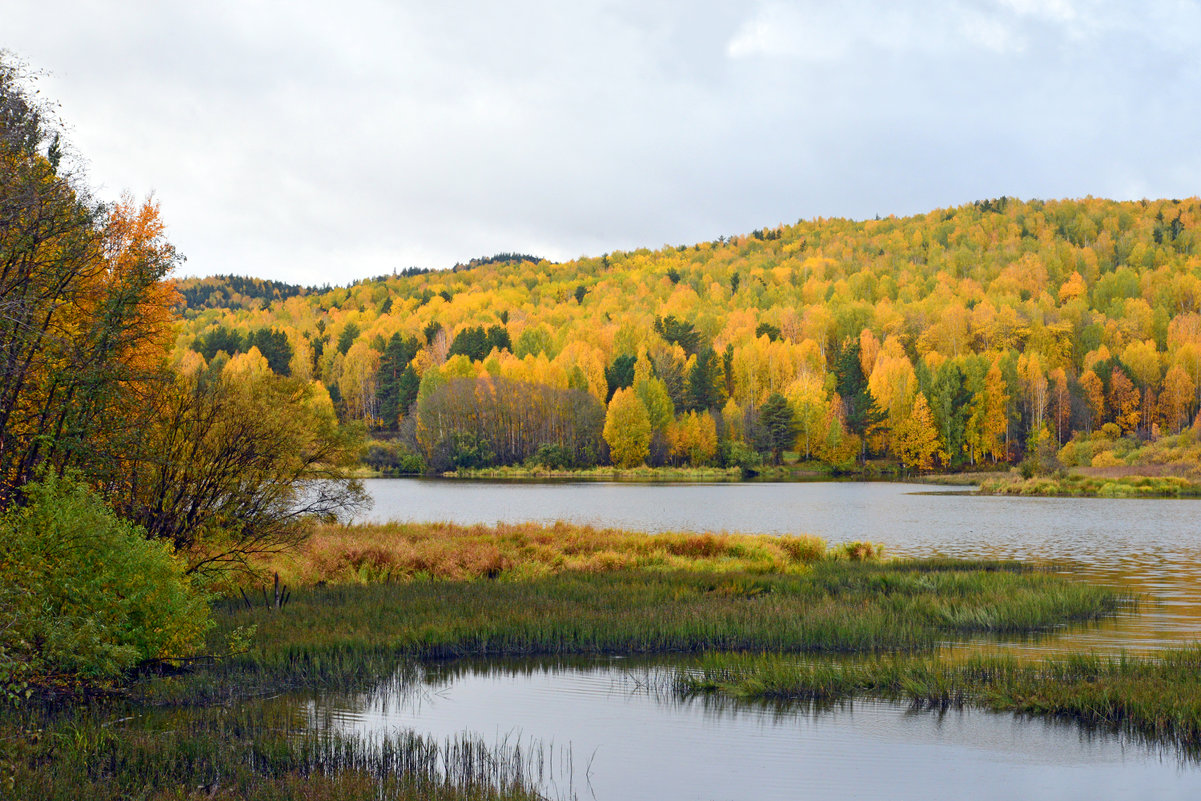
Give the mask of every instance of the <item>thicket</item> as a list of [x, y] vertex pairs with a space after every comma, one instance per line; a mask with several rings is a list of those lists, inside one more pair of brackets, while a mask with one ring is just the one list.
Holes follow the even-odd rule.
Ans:
[[25, 484], [21, 489], [23, 503], [0, 516], [0, 691], [19, 696], [37, 685], [73, 689], [78, 685], [112, 681], [135, 666], [151, 661], [189, 657], [201, 648], [212, 623], [208, 595], [187, 575], [186, 565], [166, 542], [148, 539], [142, 529], [115, 516], [99, 497], [73, 476], [60, 477], [49, 471], [41, 480]]

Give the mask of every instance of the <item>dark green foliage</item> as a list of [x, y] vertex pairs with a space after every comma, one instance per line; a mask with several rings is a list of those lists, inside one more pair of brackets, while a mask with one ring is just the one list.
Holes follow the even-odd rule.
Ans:
[[727, 345], [722, 355], [722, 379], [724, 383], [725, 393], [727, 397], [733, 397], [734, 393], [734, 375], [733, 368], [734, 352], [732, 343]]
[[781, 339], [781, 330], [776, 326], [765, 322], [760, 324], [756, 327], [755, 334], [756, 338], [766, 335], [772, 341], [776, 341]]
[[774, 464], [780, 465], [783, 451], [792, 448], [796, 440], [797, 432], [793, 409], [781, 393], [773, 393], [760, 409], [755, 427], [755, 439], [758, 450], [771, 453]]
[[608, 388], [607, 400], [611, 400], [617, 390], [630, 387], [633, 383], [637, 358], [632, 354], [621, 354], [614, 359], [613, 363], [605, 368], [605, 375]]
[[759, 453], [745, 443], [739, 440], [721, 439], [718, 445], [717, 462], [719, 466], [727, 468], [732, 467], [740, 468], [744, 477], [753, 476], [758, 468], [762, 465], [762, 459]]
[[577, 286], [573, 293], [578, 305], [582, 305], [584, 299], [588, 291], [587, 287], [581, 284]]
[[863, 372], [860, 361], [861, 348], [858, 339], [850, 339], [845, 341], [837, 357], [835, 370], [836, 380], [836, 390], [843, 401], [846, 425], [851, 432], [859, 436], [863, 437], [882, 421], [886, 415], [877, 407], [869, 389], [867, 378]]
[[395, 333], [389, 340], [382, 353], [377, 379], [377, 397], [379, 414], [384, 430], [394, 430], [398, 424], [401, 415], [406, 414], [416, 398], [419, 385], [419, 378], [411, 363], [421, 345], [415, 337]]
[[963, 373], [955, 363], [947, 360], [937, 371], [927, 398], [944, 450], [948, 455], [953, 466], [961, 465], [964, 460], [964, 432], [967, 420], [971, 413], [971, 395]]
[[656, 316], [654, 323], [654, 330], [666, 341], [671, 344], [678, 344], [688, 354], [695, 354], [701, 342], [700, 333], [696, 331], [692, 324], [685, 321], [677, 320], [672, 314], [662, 318]]
[[493, 325], [486, 329], [482, 326], [466, 327], [459, 331], [451, 345], [449, 355], [466, 355], [474, 361], [483, 361], [494, 348], [498, 350], [511, 350], [511, 342], [507, 329], [500, 325]]
[[[465, 263], [458, 263], [452, 268], [452, 272], [457, 272], [475, 267], [496, 264], [502, 264], [528, 262], [534, 264], [541, 263], [544, 259], [533, 255], [511, 252], [504, 252], [485, 257], [476, 257]], [[547, 262], [552, 264], [555, 262]]]
[[537, 450], [527, 461], [529, 465], [543, 467], [549, 469], [568, 469], [576, 466], [573, 454], [569, 449], [561, 445], [553, 444], [542, 444]]
[[185, 307], [190, 310], [209, 308], [253, 308], [294, 297], [308, 294], [311, 290], [301, 286], [259, 278], [229, 275], [219, 275], [214, 277], [182, 279], [176, 280], [176, 288], [183, 298]]
[[338, 338], [337, 344], [337, 348], [340, 353], [345, 355], [353, 345], [361, 332], [359, 326], [352, 321], [346, 324]]
[[202, 355], [207, 362], [211, 362], [217, 353], [222, 351], [231, 356], [240, 353], [244, 350], [244, 341], [240, 332], [221, 326], [217, 326], [198, 337], [192, 344], [192, 349]]
[[694, 366], [690, 369], [687, 382], [685, 411], [700, 411], [720, 408], [721, 400], [718, 388], [718, 369], [716, 352], [707, 346], [698, 352]]
[[443, 330], [441, 323], [435, 320], [425, 325], [423, 329], [423, 336], [426, 344], [432, 344], [438, 333]]
[[266, 359], [271, 370], [280, 375], [290, 375], [290, 362], [293, 354], [293, 350], [284, 331], [268, 327], [258, 329], [243, 337], [240, 332], [222, 326], [218, 326], [207, 331], [193, 341], [191, 348], [202, 355], [207, 362], [211, 362], [219, 351], [231, 356], [248, 351], [255, 346]]
[[399, 475], [414, 475], [424, 473], [425, 465], [420, 455], [411, 450], [408, 446], [399, 441], [383, 440], [370, 443], [362, 458], [364, 464], [386, 476]]
[[251, 333], [246, 342], [246, 349], [256, 346], [266, 359], [271, 370], [282, 377], [290, 375], [290, 362], [293, 354], [293, 350], [284, 331], [272, 328], [261, 328]]

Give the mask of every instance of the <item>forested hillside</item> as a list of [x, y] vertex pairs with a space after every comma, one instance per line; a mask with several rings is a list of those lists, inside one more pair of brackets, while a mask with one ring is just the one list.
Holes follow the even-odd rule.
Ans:
[[558, 264], [522, 259], [477, 260], [469, 269], [391, 276], [230, 309], [189, 307], [176, 354], [182, 364], [216, 366], [236, 374], [272, 371], [321, 384], [343, 420], [395, 431], [434, 469], [542, 460], [564, 465], [741, 463], [757, 452], [778, 460], [785, 451], [844, 467], [879, 456], [919, 469], [1019, 461], [1034, 449], [1047, 452], [1076, 435], [1155, 439], [1192, 425], [1201, 395], [1201, 203], [1197, 199], [1125, 202], [1092, 199], [1045, 202], [1000, 198], [912, 217], [869, 220], [817, 219], [687, 246], [620, 252]]

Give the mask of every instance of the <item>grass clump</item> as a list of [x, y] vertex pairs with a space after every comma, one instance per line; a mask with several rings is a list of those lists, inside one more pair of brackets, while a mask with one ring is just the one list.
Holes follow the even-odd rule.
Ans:
[[1023, 662], [1013, 657], [977, 655], [961, 661], [899, 655], [849, 662], [816, 661], [808, 664], [775, 656], [719, 655], [704, 657], [697, 668], [679, 669], [673, 681], [677, 692], [685, 694], [717, 692], [744, 699], [831, 701], [854, 696], [869, 696], [935, 707], [958, 705], [1059, 718], [1135, 734], [1156, 742], [1174, 745], [1193, 755], [1201, 755], [1201, 646], [1195, 645], [1148, 657], [1073, 655]]

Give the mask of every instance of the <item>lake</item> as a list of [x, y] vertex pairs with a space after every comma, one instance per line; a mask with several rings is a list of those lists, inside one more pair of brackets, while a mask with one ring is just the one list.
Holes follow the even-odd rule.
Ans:
[[[739, 704], [713, 698], [682, 701], [662, 688], [671, 661], [602, 660], [470, 662], [424, 665], [420, 683], [384, 682], [372, 693], [349, 696], [332, 693], [300, 702], [314, 721], [367, 734], [401, 727], [444, 738], [468, 732], [490, 740], [546, 749], [557, 765], [543, 788], [551, 797], [699, 799], [849, 798], [1196, 798], [1201, 791], [1201, 767], [1179, 755], [1122, 735], [1066, 724], [967, 710], [934, 713], [882, 702], [860, 701], [824, 708]], [[1126, 500], [983, 497], [955, 491], [932, 493], [930, 486], [876, 483], [734, 483], [710, 484], [540, 483], [374, 479], [365, 483], [376, 504], [365, 520], [447, 520], [464, 524], [556, 520], [652, 531], [695, 530], [817, 534], [830, 542], [866, 539], [882, 543], [893, 555], [1010, 558], [1054, 562], [1059, 570], [1133, 590], [1143, 596], [1139, 609], [1103, 624], [995, 647], [1040, 653], [1078, 650], [1150, 652], [1201, 637], [1201, 503], [1184, 500]]]

